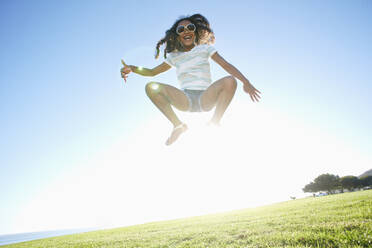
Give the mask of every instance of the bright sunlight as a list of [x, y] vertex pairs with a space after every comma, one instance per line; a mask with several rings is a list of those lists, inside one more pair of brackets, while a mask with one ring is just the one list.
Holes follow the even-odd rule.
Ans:
[[301, 190], [304, 185], [322, 171], [324, 163], [337, 164], [335, 171], [345, 168], [352, 162], [358, 159], [360, 163], [372, 163], [361, 154], [321, 132], [273, 111], [269, 111], [260, 105], [246, 104], [236, 101], [227, 112], [220, 128], [210, 128], [206, 124], [212, 113], [180, 113], [181, 118], [189, 125], [189, 130], [185, 133], [172, 145], [168, 147], [164, 143], [171, 130], [171, 126], [163, 116], [141, 126], [132, 137], [130, 142], [124, 141], [70, 173], [69, 178], [63, 177], [28, 205], [27, 209], [19, 217], [18, 226], [26, 230], [44, 230], [60, 228], [103, 226], [111, 227], [218, 212], [261, 205], [290, 199], [290, 196], [304, 197]]

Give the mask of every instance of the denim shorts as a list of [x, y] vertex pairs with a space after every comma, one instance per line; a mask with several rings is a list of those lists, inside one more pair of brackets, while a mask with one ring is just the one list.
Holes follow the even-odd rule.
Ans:
[[205, 90], [197, 90], [183, 89], [183, 91], [189, 100], [189, 106], [190, 106], [188, 111], [191, 112], [202, 112], [204, 111], [201, 106], [201, 97]]

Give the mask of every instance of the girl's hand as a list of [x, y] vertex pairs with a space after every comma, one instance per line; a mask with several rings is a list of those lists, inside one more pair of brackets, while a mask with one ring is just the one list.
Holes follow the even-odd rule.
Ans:
[[260, 98], [261, 98], [259, 94], [260, 94], [262, 93], [255, 88], [249, 83], [245, 83], [243, 88], [245, 92], [249, 94], [253, 102], [258, 102]]
[[124, 79], [125, 83], [128, 76], [129, 73], [132, 72], [131, 68], [127, 65], [125, 63], [122, 59], [121, 61], [124, 67], [123, 68], [122, 67], [120, 71], [121, 73], [121, 77]]

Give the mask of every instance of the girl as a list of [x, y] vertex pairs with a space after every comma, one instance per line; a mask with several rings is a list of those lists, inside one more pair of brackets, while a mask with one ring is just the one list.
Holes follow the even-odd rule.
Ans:
[[[213, 125], [219, 125], [221, 119], [225, 111], [229, 105], [235, 93], [237, 85], [236, 77], [242, 82], [244, 91], [250, 95], [252, 101], [259, 101], [260, 93], [239, 70], [229, 63], [210, 45], [214, 43], [215, 37], [207, 19], [203, 16], [199, 14], [184, 17], [177, 20], [170, 29], [166, 31], [166, 36], [157, 43], [155, 59], [159, 57], [159, 47], [165, 43], [164, 55], [165, 61], [161, 64], [153, 69], [149, 69], [126, 64], [122, 61], [124, 66], [121, 70], [121, 76], [126, 80], [129, 73], [133, 72], [143, 76], [149, 76], [153, 77], [174, 67], [177, 69], [177, 75], [181, 90], [170, 85], [157, 82], [149, 82], [145, 87], [147, 95], [156, 106], [172, 123], [174, 127], [165, 145], [169, 145], [176, 141], [181, 134], [187, 130], [187, 125], [181, 121], [176, 115], [171, 106], [183, 111], [199, 112], [204, 111], [209, 111], [215, 106], [215, 111], [213, 116], [209, 123]], [[220, 79], [213, 83], [211, 81], [209, 58], [211, 58], [231, 75]]]

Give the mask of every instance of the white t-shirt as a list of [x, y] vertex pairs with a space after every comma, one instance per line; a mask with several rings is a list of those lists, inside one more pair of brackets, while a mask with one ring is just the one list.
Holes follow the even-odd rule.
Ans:
[[177, 77], [180, 84], [181, 89], [204, 90], [212, 83], [210, 69], [209, 58], [217, 51], [213, 46], [206, 44], [196, 45], [194, 48], [187, 52], [174, 52], [167, 54], [167, 59], [166, 57], [165, 62], [171, 66], [176, 67], [177, 71]]

